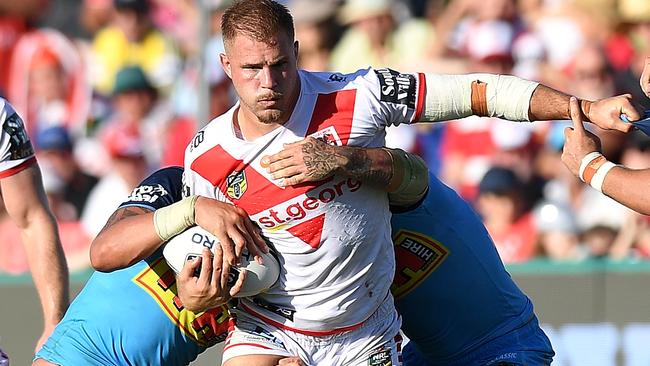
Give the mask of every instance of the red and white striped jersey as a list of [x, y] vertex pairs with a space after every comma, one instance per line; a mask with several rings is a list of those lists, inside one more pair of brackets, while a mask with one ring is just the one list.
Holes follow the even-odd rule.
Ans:
[[0, 97], [0, 125], [2, 129], [0, 132], [0, 179], [11, 176], [23, 170], [35, 162], [34, 151], [22, 120], [15, 111], [13, 107], [4, 99]]
[[300, 72], [300, 95], [291, 117], [284, 125], [252, 141], [245, 141], [235, 135], [232, 118], [238, 106], [212, 121], [197, 134], [186, 150], [184, 183], [186, 195], [197, 194], [233, 203], [246, 210], [276, 249], [283, 269], [278, 284], [267, 292], [240, 303], [244, 310], [276, 326], [312, 335], [325, 335], [352, 329], [369, 317], [389, 294], [395, 266], [390, 229], [390, 216], [386, 194], [360, 181], [342, 176], [335, 176], [320, 182], [293, 187], [282, 188], [260, 164], [261, 157], [281, 151], [284, 143], [295, 142], [311, 135], [333, 144], [369, 147], [383, 147], [386, 127], [391, 124], [408, 123], [417, 120], [423, 105], [424, 76], [420, 74], [403, 74], [387, 69], [369, 69], [350, 74]]

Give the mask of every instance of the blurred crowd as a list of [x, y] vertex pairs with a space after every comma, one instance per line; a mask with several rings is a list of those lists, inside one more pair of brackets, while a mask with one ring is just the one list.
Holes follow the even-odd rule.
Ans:
[[[230, 0], [139, 0], [0, 0], [0, 94], [9, 100], [23, 116], [42, 170], [45, 189], [58, 222], [62, 241], [71, 270], [88, 268], [88, 246], [110, 215], [142, 178], [161, 166], [182, 165], [184, 148], [196, 131], [208, 121], [198, 119], [201, 84], [209, 88], [208, 111], [210, 118], [225, 112], [236, 101], [230, 82], [219, 65], [218, 56], [223, 49], [220, 33], [220, 17]], [[648, 110], [650, 105], [637, 84], [645, 56], [650, 54], [650, 0], [290, 0], [284, 2], [294, 15], [300, 48], [300, 67], [308, 70], [349, 72], [370, 66], [389, 67], [404, 72], [466, 73], [479, 72], [510, 74], [537, 81], [582, 98], [597, 99], [623, 93], [632, 93]], [[421, 154], [433, 171], [476, 207], [506, 263], [522, 262], [541, 257], [554, 261], [577, 262], [590, 258], [650, 259], [650, 220], [627, 209], [574, 178], [560, 161], [565, 122], [514, 123], [493, 118], [467, 118], [456, 122], [390, 127], [386, 144]], [[638, 132], [626, 135], [590, 128], [603, 139], [603, 152], [609, 160], [634, 168], [650, 167], [650, 138]], [[15, 274], [29, 270], [17, 230], [0, 207], [0, 272]], [[201, 20], [207, 18], [208, 37], [201, 37]]]

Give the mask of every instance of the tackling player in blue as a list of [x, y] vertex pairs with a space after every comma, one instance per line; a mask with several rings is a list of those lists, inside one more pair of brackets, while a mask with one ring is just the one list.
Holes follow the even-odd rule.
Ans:
[[[539, 326], [531, 302], [517, 286], [506, 271], [485, 228], [472, 208], [451, 189], [430, 174], [428, 193], [418, 204], [407, 208], [393, 207], [392, 227], [398, 267], [392, 289], [403, 320], [403, 331], [411, 340], [404, 348], [404, 365], [549, 365], [554, 354], [550, 342]], [[142, 182], [116, 212], [119, 216], [108, 222], [117, 232], [113, 234], [114, 245], [146, 248], [136, 252], [128, 250], [134, 258], [147, 257], [129, 267], [109, 273], [96, 272], [75, 300], [61, 323], [36, 357], [35, 365], [66, 365], [71, 364], [124, 365], [131, 364], [186, 365], [207, 348], [223, 339], [228, 323], [227, 310], [221, 306], [198, 315], [184, 308], [178, 299], [176, 282], [197, 287], [196, 294], [207, 286], [196, 286], [196, 280], [176, 279], [161, 255], [160, 241], [151, 230], [151, 211], [167, 206], [180, 200], [182, 168], [165, 168], [153, 174]], [[201, 266], [202, 272], [199, 278], [206, 277], [211, 266]], [[215, 292], [202, 297], [224, 299], [223, 295]], [[158, 241], [157, 245], [142, 245], [143, 240], [150, 242]], [[129, 260], [117, 257], [116, 263]]]

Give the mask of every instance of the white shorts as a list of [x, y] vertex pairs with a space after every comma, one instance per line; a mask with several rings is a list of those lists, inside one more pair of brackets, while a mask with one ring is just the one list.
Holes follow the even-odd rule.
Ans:
[[229, 359], [237, 356], [266, 354], [286, 357], [299, 356], [307, 365], [330, 366], [396, 366], [401, 365], [401, 338], [399, 331], [401, 324], [401, 319], [395, 310], [392, 296], [388, 295], [386, 299], [375, 312], [359, 327], [350, 331], [326, 336], [311, 336], [276, 327], [267, 323], [242, 311], [235, 311], [236, 316], [235, 327], [230, 331], [225, 343], [224, 351], [222, 357], [222, 364]]

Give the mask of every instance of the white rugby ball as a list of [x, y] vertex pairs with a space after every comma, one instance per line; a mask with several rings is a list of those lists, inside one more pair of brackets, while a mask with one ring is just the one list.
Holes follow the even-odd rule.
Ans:
[[[200, 226], [194, 226], [175, 236], [166, 243], [163, 249], [163, 255], [171, 269], [178, 273], [181, 271], [186, 261], [198, 257], [202, 255], [203, 248], [208, 248], [214, 253], [215, 245], [220, 245], [216, 237]], [[280, 266], [278, 260], [270, 253], [262, 254], [263, 264], [257, 263], [247, 250], [244, 250], [241, 256], [240, 265], [232, 268], [229, 284], [235, 283], [240, 270], [246, 270], [248, 273], [241, 290], [235, 297], [248, 297], [256, 295], [270, 288], [277, 282], [280, 272]]]

